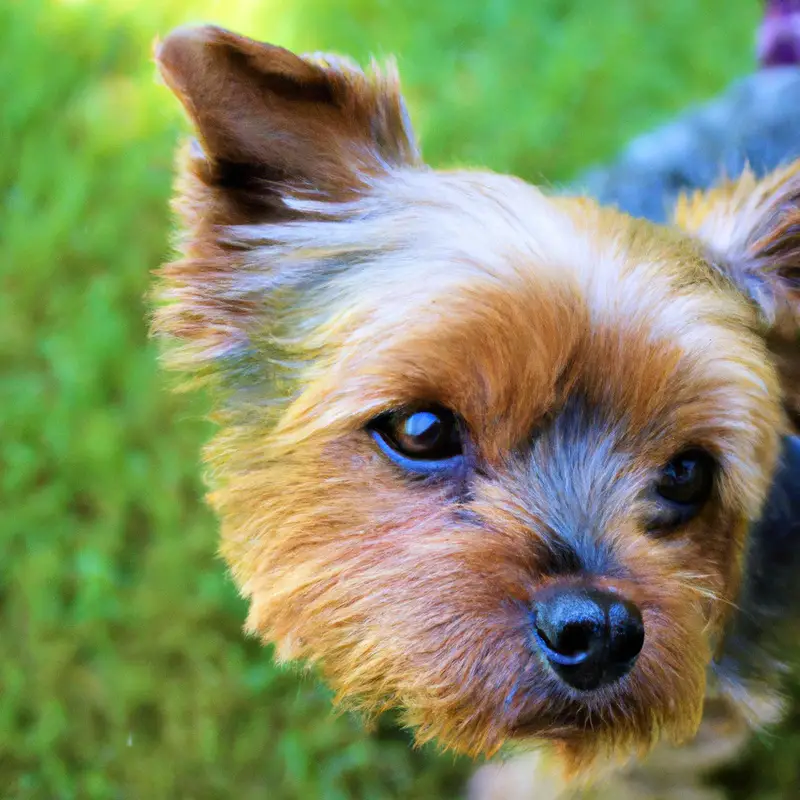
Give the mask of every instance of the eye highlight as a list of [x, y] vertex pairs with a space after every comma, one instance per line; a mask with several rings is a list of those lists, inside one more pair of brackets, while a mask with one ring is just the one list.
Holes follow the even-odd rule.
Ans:
[[698, 514], [712, 493], [716, 471], [716, 461], [705, 451], [697, 447], [680, 452], [663, 467], [655, 487], [655, 492], [662, 506], [652, 528], [668, 528], [685, 523]]
[[396, 463], [409, 471], [421, 473], [431, 473], [449, 470], [459, 465], [463, 457], [462, 424], [455, 414], [444, 407], [432, 405], [402, 409], [382, 414], [369, 424], [368, 429], [383, 453]]

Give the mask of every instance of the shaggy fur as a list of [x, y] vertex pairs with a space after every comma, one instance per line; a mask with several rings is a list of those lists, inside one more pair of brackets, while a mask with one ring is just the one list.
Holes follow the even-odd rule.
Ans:
[[[723, 649], [742, 585], [749, 534], [770, 488], [781, 441], [800, 411], [797, 243], [800, 167], [794, 165], [758, 183], [750, 173], [710, 194], [681, 201], [672, 226], [660, 227], [598, 206], [587, 198], [550, 197], [515, 178], [480, 171], [436, 172], [422, 163], [392, 67], [361, 69], [331, 55], [304, 57], [209, 26], [175, 31], [156, 50], [161, 73], [192, 119], [198, 138], [181, 153], [176, 205], [180, 221], [179, 259], [161, 269], [153, 331], [167, 342], [167, 363], [214, 387], [221, 430], [207, 450], [213, 505], [222, 520], [222, 550], [250, 607], [247, 629], [276, 644], [281, 659], [317, 662], [342, 701], [370, 713], [399, 706], [418, 737], [473, 755], [491, 755], [508, 742], [548, 742], [573, 772], [604, 758], [644, 753], [662, 736], [677, 743], [692, 738], [701, 722], [708, 672]], [[538, 592], [555, 583], [608, 587], [639, 605], [647, 636], [635, 668], [617, 683], [592, 693], [573, 691], [549, 670], [530, 643], [530, 605]], [[469, 430], [468, 457], [461, 475], [444, 479], [410, 477], [380, 453], [364, 427], [383, 412], [423, 401], [456, 410]], [[712, 498], [698, 517], [667, 536], [648, 531], [649, 487], [664, 464], [688, 446], [704, 447], [720, 465]], [[757, 690], [729, 675], [719, 690], [746, 707]]]

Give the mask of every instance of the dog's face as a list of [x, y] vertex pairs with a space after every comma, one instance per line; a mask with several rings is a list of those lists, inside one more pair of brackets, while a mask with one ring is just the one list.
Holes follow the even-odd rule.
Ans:
[[749, 527], [759, 516], [787, 421], [771, 345], [796, 336], [790, 251], [797, 180], [792, 170], [760, 185], [749, 179], [681, 208], [680, 228], [662, 229], [580, 199], [550, 198], [517, 179], [480, 172], [437, 173], [421, 165], [393, 73], [365, 75], [344, 61], [298, 56], [215, 29], [178, 30], [158, 48], [161, 73], [189, 111], [201, 142], [185, 152], [178, 204], [186, 230], [182, 259], [164, 268], [155, 329], [182, 344], [172, 355], [175, 365], [211, 378], [219, 394], [222, 431], [208, 450], [225, 555], [251, 607], [248, 625], [287, 658], [316, 661], [342, 698], [369, 711], [400, 705], [420, 736], [472, 754], [491, 753], [508, 740], [531, 737], [556, 741], [578, 762], [601, 749], [645, 749], [661, 732], [677, 740], [693, 734], [700, 720], [706, 673], [738, 594]]

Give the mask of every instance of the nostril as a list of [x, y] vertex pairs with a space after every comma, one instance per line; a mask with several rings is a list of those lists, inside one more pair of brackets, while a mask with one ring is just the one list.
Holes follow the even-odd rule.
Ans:
[[602, 648], [607, 626], [603, 609], [585, 592], [562, 591], [542, 597], [535, 605], [535, 626], [538, 637], [548, 659], [561, 665], [572, 665], [581, 663], [599, 648]]
[[549, 650], [562, 657], [575, 661], [587, 657], [592, 647], [592, 643], [595, 636], [595, 626], [578, 623], [574, 623], [566, 625], [558, 631], [549, 631], [538, 625], [536, 631]]
[[622, 664], [632, 661], [640, 652], [644, 644], [645, 632], [641, 613], [635, 605], [627, 601], [613, 602], [608, 610], [609, 628], [609, 657], [612, 662]]

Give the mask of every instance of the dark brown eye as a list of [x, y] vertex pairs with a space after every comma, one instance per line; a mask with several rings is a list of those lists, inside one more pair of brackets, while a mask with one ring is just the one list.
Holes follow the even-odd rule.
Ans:
[[446, 467], [463, 452], [461, 429], [458, 419], [450, 410], [436, 406], [395, 411], [382, 415], [371, 423], [370, 428], [382, 450], [395, 462], [412, 470], [426, 472]]
[[691, 449], [681, 453], [674, 458], [664, 467], [656, 488], [657, 493], [664, 499], [675, 504], [697, 510], [709, 498], [713, 486], [715, 463], [709, 454], [699, 449]]

